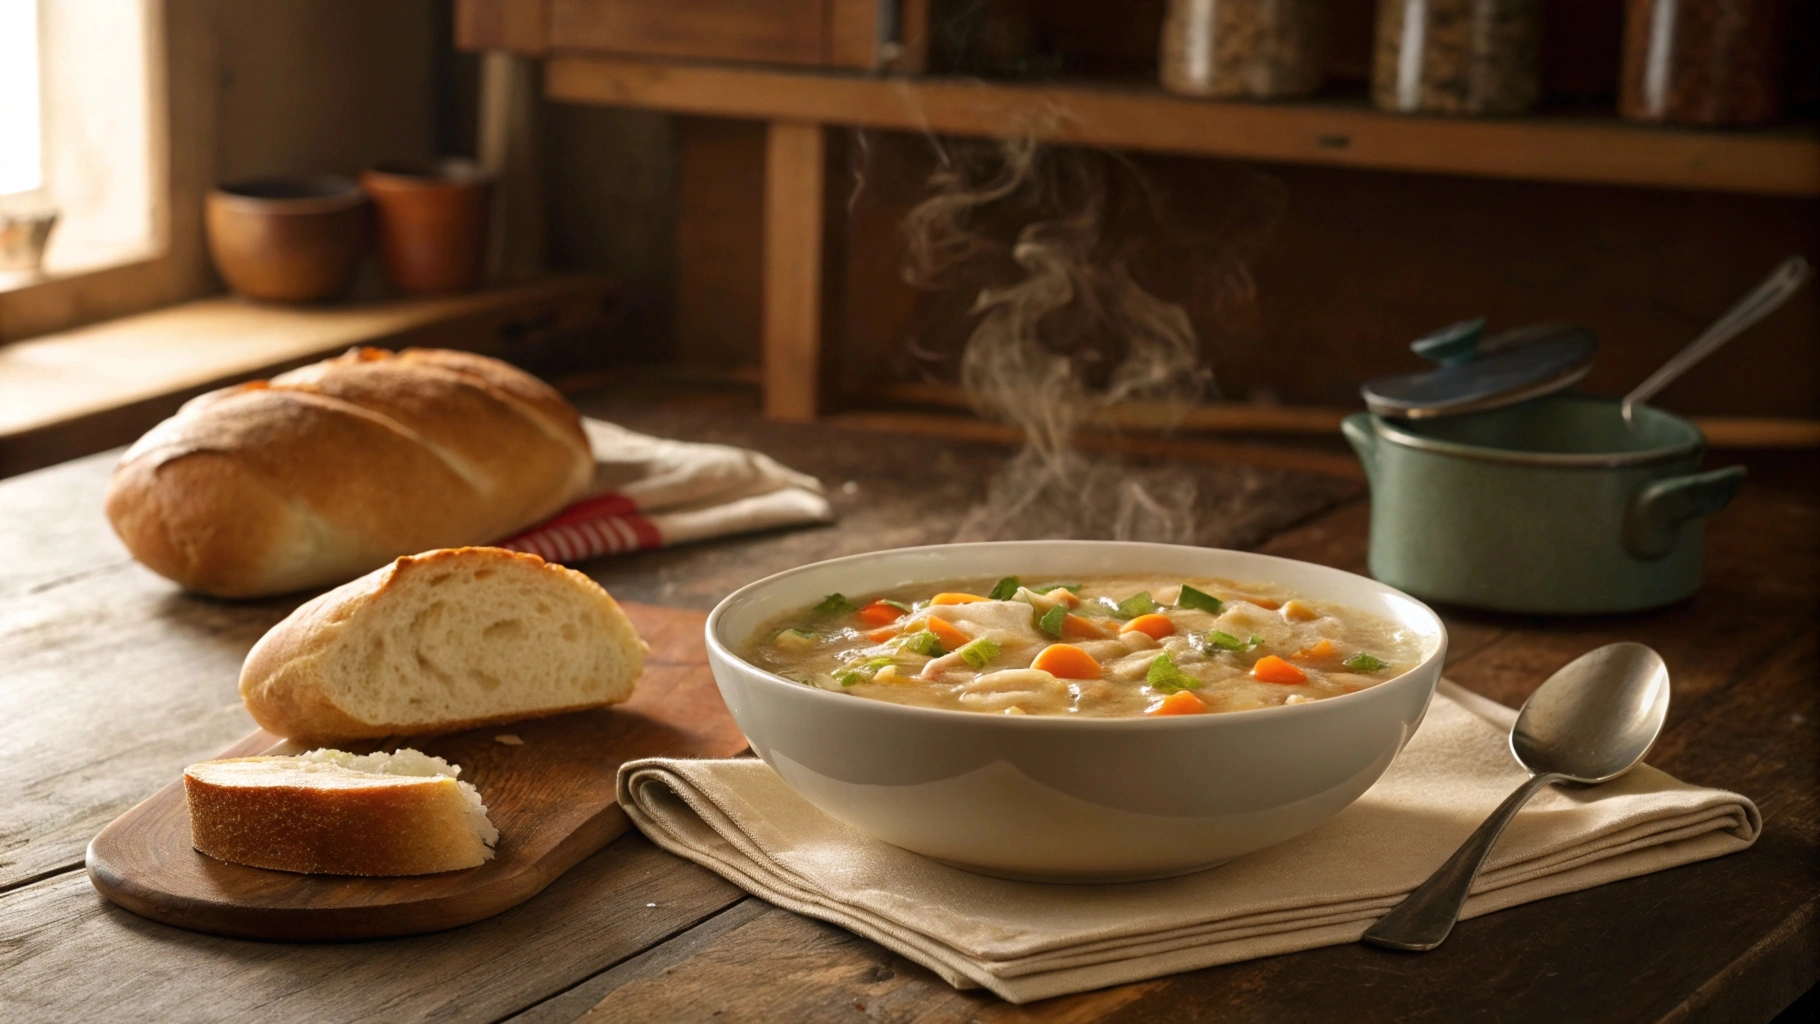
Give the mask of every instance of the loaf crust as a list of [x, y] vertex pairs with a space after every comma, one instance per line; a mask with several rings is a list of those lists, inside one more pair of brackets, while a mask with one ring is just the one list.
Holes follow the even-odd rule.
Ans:
[[470, 809], [456, 779], [445, 776], [369, 776], [343, 786], [332, 770], [311, 774], [296, 766], [297, 757], [254, 757], [205, 762], [187, 768], [183, 779], [191, 818], [192, 846], [215, 859], [268, 869], [313, 874], [384, 876], [428, 874], [477, 867], [491, 856], [470, 822]]
[[[259, 726], [274, 734], [312, 743], [406, 735], [431, 735], [609, 705], [629, 698], [642, 667], [646, 646], [612, 596], [586, 575], [528, 554], [483, 546], [433, 551], [404, 558], [306, 602], [261, 638], [245, 660], [239, 684], [243, 701]], [[612, 665], [608, 672], [584, 681], [587, 699], [520, 703], [508, 708], [411, 719], [358, 717], [349, 706], [347, 672], [337, 671], [336, 656], [358, 639], [354, 632], [367, 623], [391, 621], [411, 611], [396, 607], [441, 576], [487, 572], [529, 574], [549, 590], [552, 603], [564, 596], [586, 607], [590, 628], [581, 641], [602, 648]], [[538, 669], [539, 652], [533, 648], [518, 659], [528, 676]], [[383, 685], [385, 677], [377, 674], [358, 683], [372, 688]]]
[[490, 542], [541, 522], [586, 492], [594, 464], [579, 417], [557, 391], [497, 359], [450, 351], [361, 349], [263, 381], [239, 385], [200, 396], [142, 437], [123, 457], [110, 482], [105, 509], [115, 529], [137, 560], [188, 589], [223, 597], [253, 597], [339, 583], [414, 551]]

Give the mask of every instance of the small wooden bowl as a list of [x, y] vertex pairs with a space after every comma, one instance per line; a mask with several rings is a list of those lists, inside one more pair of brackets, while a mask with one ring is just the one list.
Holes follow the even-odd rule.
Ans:
[[447, 159], [430, 161], [385, 163], [362, 172], [361, 183], [375, 203], [380, 263], [389, 282], [396, 290], [413, 295], [469, 291], [481, 285], [485, 266], [493, 178], [491, 174], [469, 160]]
[[370, 227], [366, 196], [355, 182], [339, 176], [264, 179], [219, 186], [208, 195], [205, 210], [208, 246], [216, 268], [231, 289], [252, 299], [294, 302], [320, 301], [341, 294], [349, 284], [369, 247]]

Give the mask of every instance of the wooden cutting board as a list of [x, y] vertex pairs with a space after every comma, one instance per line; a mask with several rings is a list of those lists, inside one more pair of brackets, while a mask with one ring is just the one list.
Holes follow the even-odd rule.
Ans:
[[[461, 779], [476, 784], [500, 833], [495, 859], [478, 868], [434, 875], [393, 878], [300, 875], [216, 861], [193, 850], [182, 781], [174, 781], [106, 826], [87, 848], [87, 870], [92, 883], [105, 897], [136, 914], [183, 928], [231, 936], [280, 940], [355, 940], [406, 935], [452, 928], [500, 913], [534, 896], [567, 870], [629, 829], [629, 821], [615, 802], [615, 776], [622, 762], [648, 756], [729, 757], [747, 748], [718, 693], [706, 662], [702, 613], [626, 603], [624, 609], [652, 650], [631, 700], [615, 707], [420, 739], [397, 737], [347, 746], [358, 753], [409, 745], [462, 766]], [[301, 752], [299, 747], [259, 730], [218, 756]], [[501, 744], [495, 737], [510, 734], [522, 738], [522, 745]]]

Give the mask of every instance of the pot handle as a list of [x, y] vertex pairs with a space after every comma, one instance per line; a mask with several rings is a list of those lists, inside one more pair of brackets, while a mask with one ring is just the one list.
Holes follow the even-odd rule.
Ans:
[[1643, 487], [1634, 495], [1625, 512], [1622, 527], [1622, 544], [1632, 556], [1644, 562], [1666, 557], [1676, 546], [1681, 525], [1688, 520], [1712, 515], [1726, 506], [1738, 491], [1746, 475], [1744, 466], [1732, 466], [1724, 469], [1658, 480]]
[[1355, 451], [1365, 470], [1368, 479], [1375, 475], [1377, 447], [1377, 435], [1371, 424], [1371, 414], [1362, 412], [1348, 415], [1342, 422], [1341, 429], [1345, 438]]

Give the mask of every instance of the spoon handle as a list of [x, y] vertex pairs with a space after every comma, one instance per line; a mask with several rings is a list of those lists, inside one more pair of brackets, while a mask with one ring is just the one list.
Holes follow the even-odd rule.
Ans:
[[1624, 397], [1621, 403], [1622, 416], [1627, 423], [1633, 422], [1634, 405], [1644, 402], [1679, 377], [1689, 368], [1778, 308], [1806, 281], [1811, 269], [1803, 257], [1797, 255], [1786, 260], [1752, 291], [1698, 337]]
[[1507, 824], [1539, 789], [1567, 778], [1555, 773], [1541, 773], [1529, 779], [1500, 804], [1447, 861], [1405, 899], [1363, 934], [1363, 940], [1380, 946], [1411, 951], [1428, 951], [1442, 944], [1456, 922], [1479, 869]]

